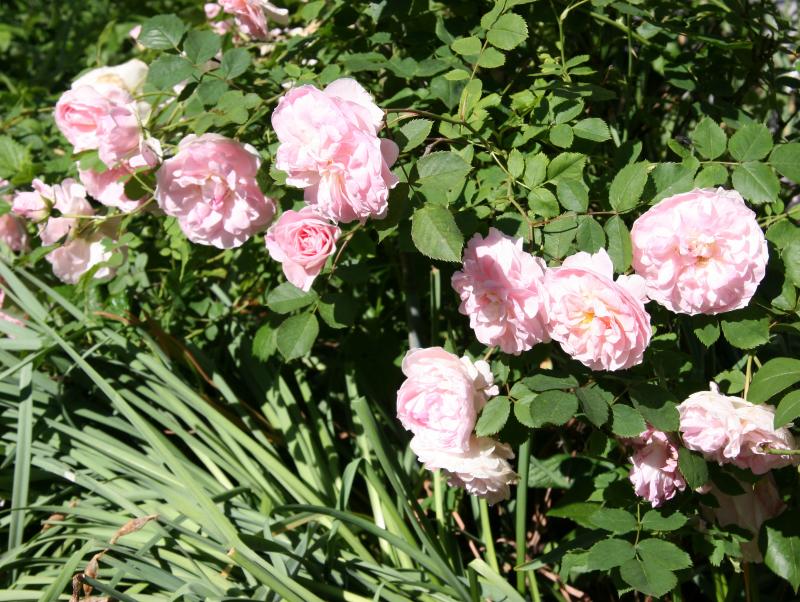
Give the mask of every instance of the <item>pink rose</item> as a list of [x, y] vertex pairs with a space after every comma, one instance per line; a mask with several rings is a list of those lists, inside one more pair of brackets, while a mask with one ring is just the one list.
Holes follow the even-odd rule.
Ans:
[[49, 208], [54, 199], [54, 195], [52, 187], [44, 183], [41, 179], [35, 178], [32, 182], [33, 191], [20, 191], [16, 192], [12, 200], [12, 212], [21, 217], [37, 222], [46, 219], [49, 213]]
[[[45, 258], [51, 263], [54, 274], [62, 281], [68, 284], [74, 284], [78, 282], [81, 276], [97, 265], [109, 261], [113, 253], [105, 248], [102, 241], [106, 236], [99, 232], [87, 238], [76, 238], [71, 240], [49, 253]], [[113, 277], [116, 269], [109, 266], [102, 266], [94, 273], [93, 278], [101, 280]]]
[[[32, 184], [34, 188], [34, 192], [17, 192], [12, 205], [12, 211], [18, 215], [31, 219], [38, 222], [40, 238], [43, 244], [50, 245], [54, 244], [69, 234], [77, 225], [79, 216], [90, 216], [95, 213], [86, 199], [86, 191], [83, 186], [69, 177], [59, 184], [51, 186], [44, 184], [41, 180], [35, 179]], [[52, 215], [54, 209], [58, 215]]]
[[767, 475], [754, 484], [739, 482], [745, 493], [738, 495], [729, 495], [724, 493], [712, 484], [710, 490], [720, 505], [716, 508], [709, 509], [716, 519], [720, 526], [736, 525], [750, 531], [754, 536], [752, 540], [741, 545], [744, 560], [750, 562], [763, 562], [758, 543], [758, 537], [761, 527], [764, 522], [781, 514], [786, 508], [780, 497], [773, 475]]
[[238, 247], [270, 222], [275, 212], [274, 202], [262, 193], [256, 181], [260, 158], [254, 148], [216, 134], [205, 134], [201, 136], [189, 135], [180, 142], [177, 154], [163, 163], [157, 173], [156, 198], [161, 209], [170, 216], [176, 217], [183, 232], [193, 242], [223, 248]]
[[306, 207], [298, 211], [286, 210], [269, 229], [266, 236], [266, 245], [270, 255], [275, 260], [281, 262], [284, 273], [289, 281], [297, 287], [305, 291], [310, 289], [314, 280], [323, 268], [328, 257], [332, 255], [341, 232], [337, 226], [325, 218], [318, 215], [312, 207]]
[[762, 451], [763, 445], [775, 449], [794, 449], [796, 445], [794, 437], [786, 427], [776, 429], [774, 425], [775, 407], [766, 404], [756, 405], [737, 397], [731, 397], [720, 394], [717, 385], [711, 382], [711, 391], [695, 392], [678, 406], [680, 417], [680, 429], [685, 447], [700, 452], [708, 459], [720, 463], [732, 463], [742, 468], [749, 468], [754, 474], [763, 474], [774, 468], [779, 468], [797, 463], [796, 456], [786, 456], [767, 454]]
[[397, 417], [405, 428], [413, 432], [418, 440], [433, 449], [463, 451], [469, 449], [469, 441], [477, 416], [489, 397], [498, 393], [497, 387], [493, 385], [493, 378], [487, 362], [480, 360], [473, 363], [468, 357], [459, 358], [440, 347], [409, 350], [403, 361], [402, 369], [406, 378], [397, 393]]
[[686, 487], [686, 483], [678, 467], [678, 450], [676, 446], [666, 433], [649, 427], [647, 431], [643, 432], [639, 437], [631, 440], [635, 450], [633, 455], [630, 459], [632, 466], [629, 477], [637, 496], [647, 500], [655, 507], [674, 497], [678, 491], [683, 491]]
[[371, 97], [355, 80], [344, 78], [333, 82], [322, 91], [309, 85], [291, 89], [280, 101], [272, 116], [272, 123], [281, 144], [278, 149], [275, 166], [288, 174], [287, 184], [305, 189], [305, 199], [321, 213], [339, 222], [363, 221], [370, 217], [379, 218], [385, 217], [388, 207], [388, 193], [399, 182], [389, 169], [398, 156], [398, 147], [391, 141], [377, 138], [377, 133], [382, 125], [383, 113], [374, 103]]
[[613, 266], [607, 252], [602, 249], [593, 255], [583, 252], [568, 257], [559, 268], [549, 270], [545, 282], [551, 301], [549, 317], [549, 333], [552, 339], [558, 341], [565, 352], [593, 370], [614, 370], [625, 369], [640, 363], [651, 338], [650, 318], [644, 307], [644, 282], [637, 276], [619, 276], [616, 283], [613, 279]]
[[138, 41], [138, 39], [141, 33], [142, 28], [142, 24], [137, 24], [129, 30], [128, 35], [131, 38], [135, 41]]
[[82, 85], [66, 91], [59, 99], [55, 108], [55, 121], [59, 129], [73, 146], [76, 153], [98, 148], [100, 142], [98, 137], [101, 119], [109, 115], [114, 107], [132, 102], [130, 95], [124, 89], [113, 86], [105, 86], [101, 88], [86, 85]]
[[119, 65], [99, 67], [85, 72], [70, 85], [73, 89], [83, 86], [91, 86], [101, 93], [108, 96], [110, 100], [116, 102], [118, 98], [117, 93], [120, 89], [130, 95], [136, 95], [140, 93], [148, 76], [149, 66], [139, 59], [133, 59]]
[[216, 2], [213, 2], [204, 4], [204, 11], [207, 19], [211, 20], [217, 17], [222, 9], [222, 7]]
[[107, 170], [101, 173], [90, 170], [78, 169], [80, 180], [89, 195], [105, 206], [118, 208], [125, 213], [129, 213], [140, 207], [144, 199], [130, 200], [125, 193], [125, 183], [130, 177], [130, 173], [124, 166]]
[[768, 257], [767, 243], [754, 214], [745, 204], [739, 192], [720, 189], [698, 189], [664, 199], [636, 220], [631, 231], [633, 246], [633, 265], [637, 273], [645, 279], [649, 297], [676, 313], [697, 314], [714, 314], [746, 307], [764, 276]]
[[463, 451], [446, 449], [430, 446], [429, 442], [419, 436], [415, 436], [410, 443], [411, 448], [428, 470], [443, 470], [451, 486], [463, 488], [469, 493], [486, 499], [491, 504], [510, 498], [510, 485], [516, 482], [518, 477], [507, 460], [515, 458], [510, 446], [487, 437], [470, 436], [467, 447]]
[[7, 213], [0, 216], [0, 240], [5, 244], [13, 251], [18, 252], [23, 251], [28, 249], [28, 237], [24, 226], [16, 216], [10, 213]]
[[486, 345], [498, 345], [504, 352], [517, 355], [532, 348], [536, 343], [550, 341], [547, 329], [548, 297], [544, 287], [546, 268], [545, 262], [523, 251], [523, 241], [506, 236], [492, 227], [486, 239], [477, 234], [470, 240], [464, 253], [463, 270], [455, 272], [452, 278], [452, 285], [461, 298], [460, 312], [470, 317], [470, 325], [479, 341]]
[[143, 138], [143, 134], [134, 105], [118, 105], [110, 108], [108, 112], [99, 119], [97, 132], [98, 146], [98, 154], [103, 163], [110, 168], [117, 166], [124, 162], [128, 162], [139, 153]]
[[[288, 23], [288, 10], [276, 7], [266, 0], [218, 0], [219, 4], [225, 12], [234, 15], [237, 27], [244, 33], [252, 38], [262, 40], [268, 39], [267, 17], [279, 23], [284, 24]], [[207, 4], [205, 10], [209, 16], [209, 9]]]

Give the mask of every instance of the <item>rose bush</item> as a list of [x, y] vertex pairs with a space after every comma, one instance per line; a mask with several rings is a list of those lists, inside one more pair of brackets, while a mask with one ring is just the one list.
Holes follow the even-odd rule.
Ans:
[[800, 416], [800, 220], [800, 145], [797, 134], [796, 7], [791, 3], [642, 0], [524, 0], [457, 3], [308, 1], [74, 0], [52, 7], [11, 0], [0, 8], [0, 385], [0, 433], [6, 460], [0, 469], [0, 530], [9, 541], [0, 563], [1, 599], [282, 599], [300, 602], [328, 600], [792, 600], [800, 584], [797, 420]]

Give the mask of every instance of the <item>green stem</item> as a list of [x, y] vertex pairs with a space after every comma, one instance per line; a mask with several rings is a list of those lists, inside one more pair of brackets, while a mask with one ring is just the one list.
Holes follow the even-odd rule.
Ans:
[[482, 538], [486, 547], [486, 561], [497, 574], [500, 574], [499, 566], [496, 554], [490, 521], [488, 504], [486, 500], [482, 498], [479, 503], [480, 507]]
[[[528, 517], [527, 508], [528, 478], [531, 441], [530, 433], [526, 440], [520, 445], [518, 470], [520, 478], [517, 488], [517, 501], [515, 510], [516, 564], [520, 565], [526, 561], [526, 539]], [[517, 571], [517, 591], [524, 596], [526, 585], [526, 571]], [[531, 571], [534, 583], [536, 575]]]
[[445, 523], [444, 504], [444, 485], [441, 470], [438, 469], [433, 472], [434, 478], [434, 495], [436, 519], [443, 531]]

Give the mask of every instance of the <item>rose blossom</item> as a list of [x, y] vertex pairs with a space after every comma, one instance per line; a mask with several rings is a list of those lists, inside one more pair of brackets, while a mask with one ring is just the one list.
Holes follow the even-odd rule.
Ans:
[[[267, 17], [283, 25], [288, 24], [288, 10], [279, 8], [275, 6], [266, 0], [218, 0], [219, 5], [225, 12], [234, 15], [237, 28], [250, 37], [261, 40], [266, 40], [268, 36]], [[209, 5], [205, 5], [205, 14], [211, 18], [210, 14]]]
[[776, 429], [774, 425], [775, 407], [766, 404], [756, 405], [739, 398], [721, 395], [716, 384], [711, 382], [711, 391], [695, 392], [678, 406], [680, 417], [680, 429], [684, 443], [688, 449], [700, 452], [708, 459], [722, 463], [732, 463], [742, 468], [749, 468], [754, 474], [763, 474], [774, 468], [779, 468], [797, 463], [794, 456], [786, 456], [767, 454], [762, 451], [762, 446], [768, 446], [774, 449], [795, 449], [795, 438], [786, 427]]
[[125, 213], [129, 213], [140, 207], [144, 199], [131, 200], [125, 193], [125, 180], [130, 176], [130, 172], [124, 167], [120, 167], [107, 170], [101, 173], [90, 170], [78, 169], [79, 178], [89, 195], [105, 206], [118, 208]]
[[314, 280], [323, 268], [328, 257], [332, 255], [341, 232], [339, 228], [327, 219], [317, 214], [313, 208], [306, 207], [298, 211], [289, 210], [283, 213], [267, 232], [266, 245], [271, 257], [282, 264], [283, 271], [289, 281], [297, 287], [305, 291], [310, 289]]
[[[108, 262], [113, 255], [112, 251], [108, 250], [102, 242], [104, 238], [108, 238], [110, 233], [97, 232], [86, 238], [75, 238], [71, 240], [49, 253], [46, 258], [52, 265], [53, 273], [62, 281], [68, 284], [74, 284], [78, 282], [81, 276], [100, 263]], [[109, 266], [102, 266], [92, 275], [96, 280], [112, 278], [117, 269]]]
[[452, 285], [461, 298], [460, 313], [469, 316], [471, 326], [480, 342], [486, 345], [498, 345], [505, 352], [517, 355], [538, 343], [549, 341], [547, 330], [548, 299], [544, 286], [546, 267], [544, 261], [523, 251], [523, 242], [521, 238], [514, 239], [503, 234], [495, 228], [490, 228], [488, 236], [484, 238], [479, 234], [473, 235], [464, 253], [463, 270], [455, 272], [452, 278]]
[[719, 507], [709, 509], [716, 519], [720, 526], [736, 525], [750, 531], [754, 536], [752, 540], [740, 544], [744, 560], [750, 562], [763, 562], [758, 543], [758, 536], [762, 525], [765, 521], [777, 516], [785, 510], [786, 506], [781, 499], [773, 476], [768, 474], [753, 485], [738, 481], [745, 493], [738, 495], [729, 495], [724, 493], [712, 484], [710, 490], [718, 502]]
[[510, 446], [487, 437], [470, 436], [467, 447], [463, 451], [444, 449], [434, 446], [419, 436], [415, 436], [410, 443], [411, 448], [428, 470], [443, 470], [451, 486], [464, 488], [468, 493], [484, 498], [491, 504], [507, 499], [510, 495], [509, 485], [515, 483], [518, 477], [507, 460], [515, 458]]
[[651, 338], [650, 318], [644, 307], [644, 287], [642, 279], [637, 276], [619, 276], [615, 283], [613, 279], [613, 265], [606, 251], [602, 249], [593, 255], [582, 251], [565, 259], [561, 267], [549, 270], [544, 284], [551, 298], [549, 317], [549, 333], [551, 338], [559, 342], [566, 353], [593, 370], [614, 370], [625, 369], [640, 363]]
[[655, 507], [674, 497], [678, 491], [683, 491], [686, 487], [686, 482], [678, 468], [678, 450], [676, 446], [666, 433], [650, 427], [638, 437], [630, 441], [634, 448], [634, 453], [630, 460], [632, 467], [630, 471], [629, 478], [634, 487], [635, 494], [647, 500]]
[[323, 92], [310, 85], [294, 88], [281, 98], [272, 116], [272, 123], [280, 142], [274, 166], [288, 174], [286, 184], [303, 188], [306, 202], [317, 207], [319, 212], [339, 222], [363, 221], [371, 217], [380, 219], [386, 216], [389, 192], [399, 181], [389, 170], [398, 156], [398, 146], [391, 141], [376, 137], [383, 121], [383, 111], [377, 107], [371, 97], [355, 80], [343, 78], [330, 83]]
[[[15, 195], [12, 205], [12, 211], [18, 215], [38, 222], [40, 239], [44, 245], [52, 245], [69, 234], [78, 222], [77, 216], [90, 216], [95, 213], [86, 199], [86, 189], [73, 179], [69, 178], [56, 185], [50, 186], [38, 179], [34, 179], [32, 183], [34, 191], [26, 192], [19, 192]], [[53, 209], [57, 210], [62, 216], [50, 216]]]
[[748, 208], [739, 192], [721, 189], [698, 189], [664, 199], [636, 220], [631, 231], [634, 270], [646, 280], [648, 296], [673, 312], [691, 314], [714, 314], [746, 307], [765, 274], [768, 252], [765, 237], [757, 222], [755, 213]]
[[194, 242], [221, 248], [238, 247], [270, 222], [275, 212], [274, 202], [262, 193], [256, 181], [260, 160], [257, 152], [253, 147], [217, 134], [205, 134], [201, 136], [188, 135], [179, 144], [177, 154], [163, 163], [157, 173], [156, 199], [162, 210], [169, 215], [177, 218], [182, 231]]
[[10, 213], [7, 213], [0, 216], [0, 240], [9, 247], [12, 251], [19, 252], [28, 249], [28, 237], [26, 232], [24, 226], [16, 216]]
[[402, 370], [406, 378], [397, 393], [397, 417], [405, 428], [413, 432], [421, 444], [436, 450], [466, 451], [469, 447], [469, 441], [477, 416], [489, 397], [499, 393], [488, 365], [483, 359], [473, 363], [468, 357], [459, 358], [439, 347], [409, 350], [402, 363]]
[[73, 82], [71, 87], [90, 86], [102, 91], [111, 88], [121, 89], [132, 95], [138, 94], [142, 89], [147, 77], [149, 69], [147, 64], [136, 58], [119, 65], [96, 68], [85, 73]]
[[59, 99], [56, 105], [54, 114], [56, 123], [59, 129], [73, 146], [76, 153], [99, 148], [98, 132], [101, 119], [110, 113], [115, 106], [129, 104], [132, 100], [127, 92], [120, 88], [108, 87], [103, 93], [93, 86], [80, 86], [66, 91]]

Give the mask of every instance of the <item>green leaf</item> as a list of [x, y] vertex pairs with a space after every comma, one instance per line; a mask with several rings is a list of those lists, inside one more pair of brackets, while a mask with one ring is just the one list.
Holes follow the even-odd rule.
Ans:
[[357, 316], [357, 307], [351, 295], [345, 292], [328, 293], [323, 296], [318, 306], [318, 310], [320, 315], [327, 325], [335, 329], [341, 329], [349, 327], [353, 325]]
[[788, 581], [796, 593], [800, 585], [800, 544], [800, 525], [797, 520], [796, 513], [786, 512], [782, 516], [766, 522], [762, 530], [759, 545], [764, 557], [765, 564], [777, 575]]
[[561, 178], [568, 178], [582, 180], [583, 176], [583, 171], [586, 161], [586, 155], [579, 153], [566, 152], [558, 155], [550, 162], [547, 168], [547, 179], [554, 182]]
[[708, 117], [703, 117], [690, 135], [692, 141], [699, 154], [703, 157], [710, 160], [715, 159], [725, 152], [727, 144], [727, 136], [719, 125], [712, 119]]
[[177, 84], [188, 79], [194, 72], [194, 67], [190, 61], [183, 57], [172, 54], [163, 54], [156, 59], [150, 66], [148, 74], [148, 82], [158, 89], [163, 90], [170, 89]]
[[617, 273], [624, 273], [630, 265], [632, 260], [632, 244], [629, 230], [620, 216], [614, 215], [606, 223], [604, 228], [608, 241], [608, 252]]
[[610, 139], [611, 135], [608, 125], [601, 118], [586, 118], [579, 121], [572, 127], [574, 135], [580, 138], [596, 142], [602, 142]]
[[640, 200], [646, 184], [648, 175], [647, 169], [648, 165], [646, 161], [633, 163], [626, 166], [616, 174], [611, 184], [609, 192], [609, 201], [613, 209], [621, 212], [629, 210], [636, 206]]
[[728, 176], [728, 171], [723, 165], [715, 164], [711, 164], [702, 168], [695, 178], [694, 182], [694, 186], [698, 188], [712, 188], [718, 186], [722, 186], [727, 182]]
[[757, 204], [773, 202], [777, 197], [780, 190], [780, 183], [772, 167], [764, 163], [758, 162], [747, 162], [733, 168], [732, 181], [734, 187], [745, 199]]
[[502, 429], [508, 418], [510, 411], [510, 400], [504, 396], [498, 396], [491, 399], [482, 410], [475, 428], [476, 433], [479, 437], [494, 435]]
[[523, 379], [524, 386], [533, 391], [541, 392], [551, 390], [571, 389], [578, 386], [577, 379], [573, 376], [554, 376], [547, 374], [537, 374]]
[[646, 430], [646, 424], [643, 417], [635, 408], [622, 404], [615, 404], [612, 408], [612, 432], [616, 435], [622, 437], [636, 437]]
[[539, 427], [547, 424], [551, 424], [557, 426], [564, 424], [574, 416], [577, 411], [578, 400], [575, 394], [565, 392], [557, 390], [550, 390], [538, 394], [533, 400], [530, 407], [530, 411], [532, 419], [532, 426]]
[[422, 144], [429, 135], [432, 128], [433, 122], [426, 119], [414, 119], [404, 124], [399, 130], [400, 134], [396, 140], [402, 151], [408, 151]]
[[637, 522], [635, 516], [626, 510], [618, 508], [599, 508], [589, 519], [592, 524], [598, 528], [618, 534], [623, 534], [636, 530]]
[[318, 299], [317, 294], [313, 291], [305, 292], [288, 282], [284, 282], [269, 292], [267, 299], [267, 306], [277, 313], [285, 314], [306, 306]]
[[560, 208], [554, 194], [548, 188], [540, 186], [530, 190], [527, 196], [530, 208], [536, 214], [548, 219], [558, 216], [560, 212]]
[[567, 210], [579, 212], [583, 212], [588, 209], [589, 199], [588, 189], [584, 183], [577, 180], [564, 178], [559, 180], [557, 186], [557, 193], [560, 204]]
[[558, 124], [551, 129], [549, 135], [549, 139], [552, 144], [560, 148], [568, 148], [573, 144], [574, 137], [571, 126], [565, 124]]
[[800, 287], [800, 240], [793, 240], [782, 250], [781, 255], [786, 271], [786, 276], [795, 286]]
[[461, 253], [464, 242], [463, 236], [449, 210], [437, 205], [426, 205], [415, 212], [412, 218], [412, 238], [415, 245], [420, 252], [431, 258], [444, 261], [461, 262]]
[[538, 153], [526, 157], [525, 171], [523, 176], [523, 180], [526, 185], [532, 188], [537, 186], [543, 183], [547, 176], [547, 168], [549, 160], [544, 153]]
[[174, 14], [158, 15], [147, 20], [142, 24], [142, 28], [139, 36], [137, 42], [148, 48], [157, 49], [176, 49], [188, 27]]
[[647, 383], [641, 383], [634, 386], [630, 391], [630, 397], [636, 408], [647, 423], [662, 431], [677, 431], [679, 427], [679, 415], [677, 409], [678, 401], [672, 392], [667, 389]]
[[482, 46], [482, 42], [476, 37], [472, 36], [470, 37], [456, 39], [451, 45], [452, 50], [458, 54], [463, 55], [476, 55], [480, 53]]
[[777, 170], [780, 174], [796, 183], [800, 183], [800, 143], [790, 143], [777, 145], [773, 150], [768, 160], [769, 164]]
[[618, 566], [635, 557], [635, 550], [633, 546], [630, 542], [621, 539], [609, 538], [611, 539], [602, 540], [594, 544], [589, 550], [587, 558], [587, 568], [590, 570], [602, 570], [606, 571]]
[[235, 48], [225, 51], [219, 70], [220, 76], [227, 80], [233, 79], [244, 73], [249, 67], [251, 63], [251, 58], [249, 52], [243, 48]]
[[753, 349], [769, 341], [769, 334], [770, 316], [760, 310], [750, 308], [727, 313], [721, 321], [722, 331], [726, 339], [734, 346], [741, 349]]
[[774, 423], [775, 428], [780, 428], [792, 422], [800, 416], [800, 390], [795, 390], [785, 395], [778, 404], [775, 414]]
[[195, 93], [204, 106], [214, 106], [228, 89], [228, 83], [222, 80], [216, 79], [205, 79], [200, 82], [195, 90]]
[[597, 388], [581, 388], [576, 391], [583, 412], [592, 424], [599, 428], [603, 426], [607, 421], [609, 416], [609, 407], [607, 401]]
[[544, 238], [543, 249], [546, 254], [555, 258], [562, 258], [567, 255], [576, 236], [577, 232], [577, 217], [573, 214], [563, 214], [545, 225], [542, 230]]
[[674, 573], [656, 563], [645, 563], [637, 557], [624, 563], [620, 568], [620, 575], [624, 581], [636, 590], [647, 595], [659, 598], [673, 589], [677, 583], [677, 579]]
[[688, 518], [683, 514], [677, 511], [667, 514], [664, 509], [652, 509], [646, 512], [642, 520], [642, 527], [647, 530], [654, 531], [673, 531], [681, 528], [688, 522]]
[[754, 403], [762, 403], [768, 400], [778, 393], [800, 381], [800, 360], [786, 357], [779, 357], [768, 361], [757, 371], [752, 380], [748, 393], [748, 400]]
[[692, 566], [691, 557], [676, 545], [668, 541], [656, 538], [649, 538], [640, 541], [636, 547], [636, 552], [646, 564], [659, 564], [664, 568], [671, 570], [680, 570]]
[[537, 426], [533, 419], [532, 410], [532, 404], [535, 396], [531, 395], [520, 399], [514, 403], [514, 414], [517, 420], [522, 424], [531, 428]]
[[204, 63], [215, 56], [220, 49], [221, 45], [221, 37], [211, 31], [205, 30], [191, 30], [188, 35], [183, 47], [187, 58], [196, 65], [200, 65]]
[[490, 47], [486, 47], [478, 58], [477, 63], [479, 67], [491, 69], [500, 67], [505, 64], [505, 56], [502, 52]]
[[578, 250], [593, 253], [597, 252], [600, 249], [605, 247], [606, 241], [605, 233], [602, 226], [596, 220], [593, 216], [579, 216], [576, 239]]
[[319, 326], [317, 318], [312, 314], [306, 313], [290, 317], [281, 324], [277, 332], [277, 348], [287, 361], [306, 355], [311, 349], [319, 333]]
[[716, 342], [720, 335], [720, 326], [717, 317], [706, 315], [696, 315], [691, 318], [692, 326], [694, 334], [703, 345], [708, 348]]
[[252, 355], [261, 360], [265, 361], [272, 356], [277, 348], [277, 330], [273, 329], [269, 324], [263, 324], [257, 331], [252, 343]]
[[21, 145], [8, 136], [0, 136], [0, 178], [4, 178], [11, 179], [22, 171], [27, 171], [31, 164], [30, 154], [27, 148]]
[[696, 454], [685, 448], [681, 447], [679, 450], [679, 468], [685, 479], [690, 489], [694, 490], [705, 485], [708, 481], [708, 468], [706, 462], [700, 454]]
[[658, 163], [651, 173], [651, 176], [656, 188], [657, 193], [651, 201], [654, 202], [679, 193], [687, 192], [693, 189], [694, 185], [694, 177], [700, 162], [693, 158], [695, 162], [685, 163]]
[[773, 145], [772, 136], [768, 128], [761, 124], [752, 123], [744, 126], [732, 135], [728, 144], [728, 148], [731, 154], [736, 160], [741, 162], [750, 161], [757, 161], [762, 159], [768, 155]]
[[510, 174], [517, 179], [522, 176], [525, 169], [525, 159], [523, 154], [517, 149], [513, 149], [509, 154], [507, 167]]
[[530, 457], [528, 481], [529, 488], [553, 488], [566, 489], [570, 487], [572, 480], [564, 472], [562, 465], [572, 457], [567, 454], [558, 454], [545, 459], [541, 460], [532, 455]]
[[434, 194], [443, 196], [449, 190], [463, 185], [471, 169], [469, 164], [459, 155], [452, 151], [441, 151], [431, 153], [419, 159], [416, 166], [419, 185], [430, 189]]
[[510, 50], [522, 44], [528, 38], [528, 30], [524, 19], [520, 16], [514, 13], [506, 13], [499, 17], [487, 32], [487, 41], [494, 46], [503, 50]]

